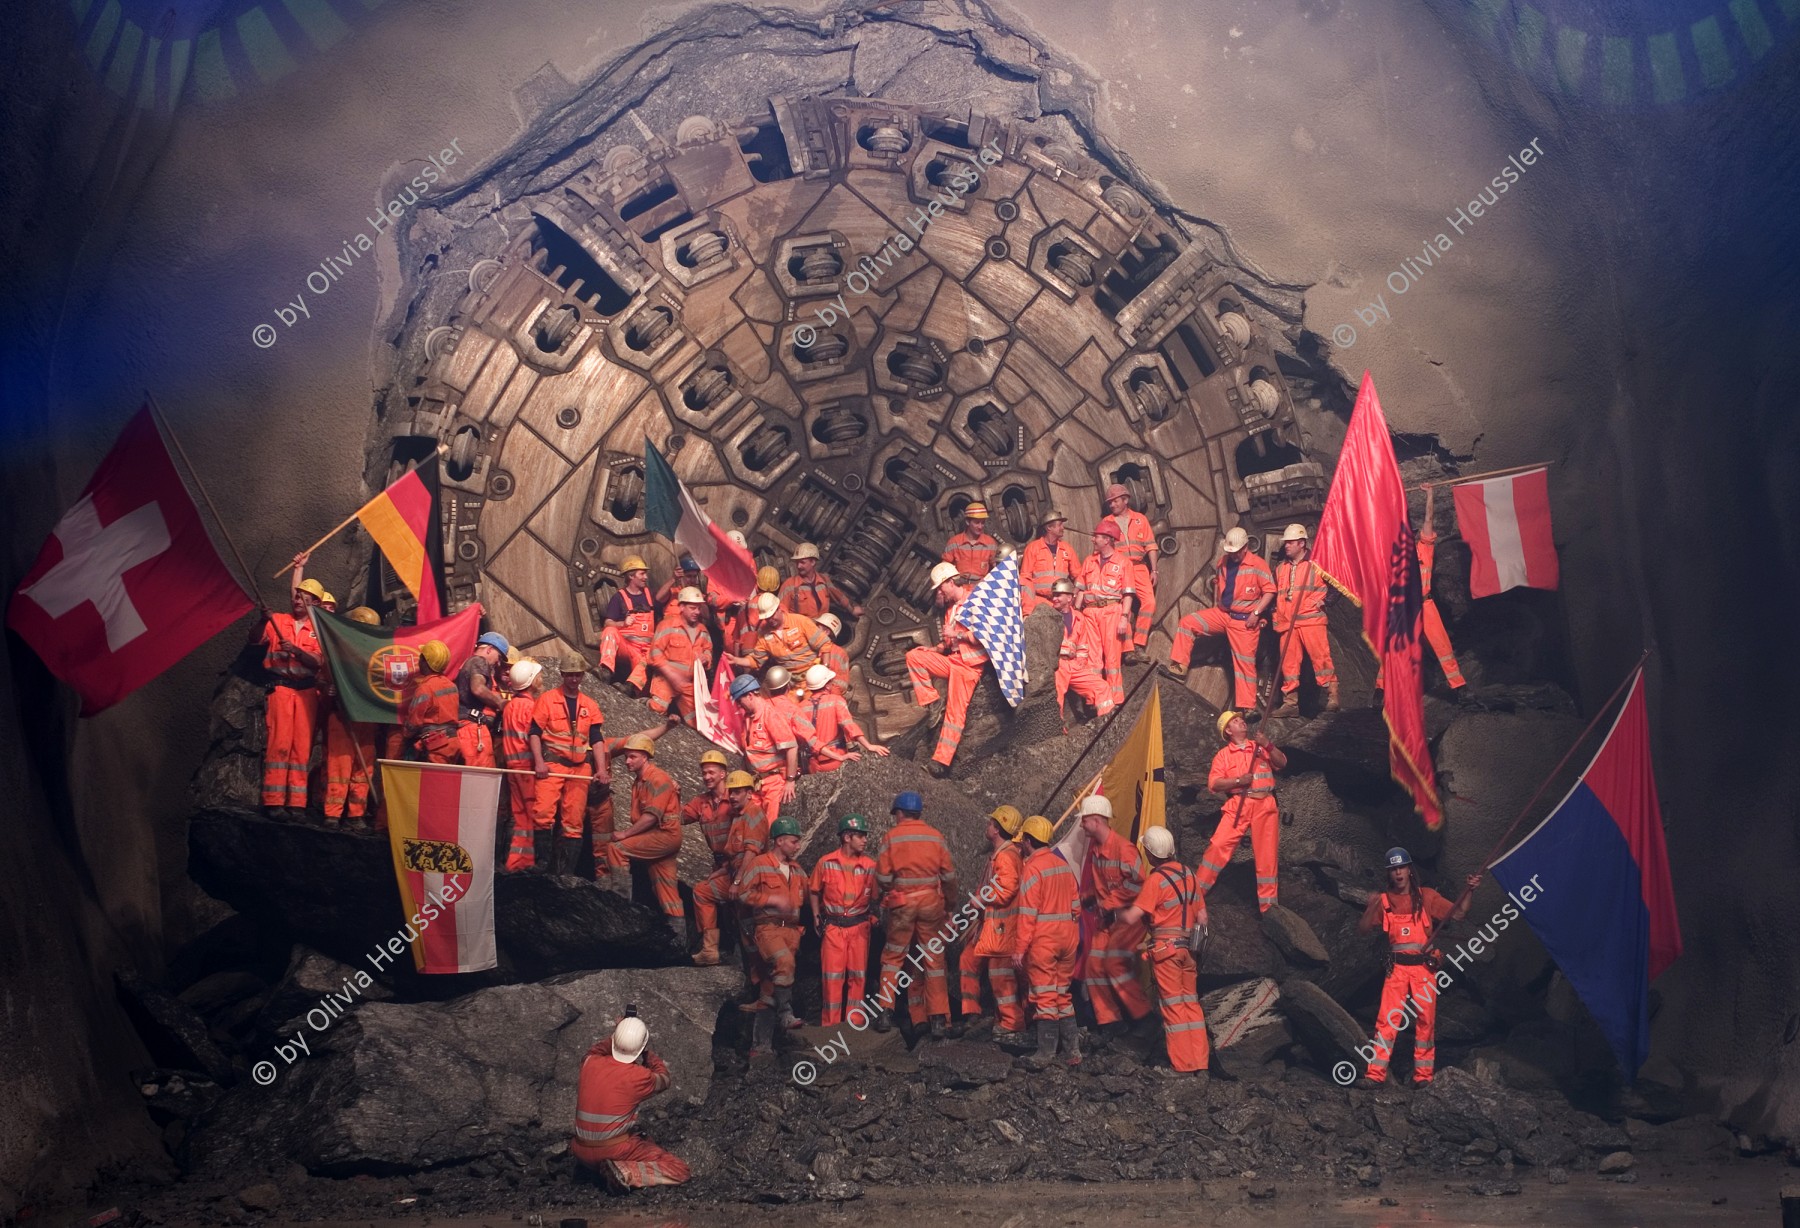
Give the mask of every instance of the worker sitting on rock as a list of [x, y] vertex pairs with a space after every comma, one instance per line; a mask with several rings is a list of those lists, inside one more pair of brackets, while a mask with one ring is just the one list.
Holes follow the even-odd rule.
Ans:
[[1387, 879], [1386, 890], [1372, 894], [1357, 927], [1362, 934], [1381, 928], [1389, 943], [1389, 965], [1379, 1003], [1374, 1042], [1375, 1057], [1368, 1063], [1366, 1078], [1370, 1084], [1385, 1084], [1394, 1044], [1410, 1013], [1415, 1022], [1413, 1083], [1420, 1086], [1432, 1083], [1435, 1067], [1435, 1013], [1439, 986], [1432, 963], [1432, 936], [1438, 922], [1461, 920], [1468, 912], [1482, 876], [1474, 873], [1465, 879], [1467, 890], [1455, 904], [1432, 889], [1419, 886], [1410, 852], [1397, 846], [1386, 852]]
[[1062, 512], [1052, 509], [1045, 513], [1041, 525], [1041, 535], [1025, 545], [1020, 558], [1020, 578], [1022, 593], [1022, 612], [1027, 617], [1037, 606], [1050, 600], [1054, 584], [1059, 580], [1076, 581], [1079, 575], [1080, 562], [1072, 546], [1064, 540], [1067, 518]]
[[637, 1133], [637, 1110], [644, 1100], [671, 1087], [672, 1078], [665, 1062], [648, 1048], [648, 1026], [632, 1012], [617, 1022], [611, 1037], [595, 1044], [585, 1056], [579, 1077], [575, 1135], [569, 1150], [579, 1162], [598, 1171], [613, 1192], [622, 1193], [634, 1188], [685, 1183], [690, 1175], [689, 1165]]
[[795, 549], [791, 557], [796, 573], [781, 582], [777, 596], [784, 610], [815, 620], [836, 606], [847, 610], [854, 616], [862, 616], [863, 608], [819, 570], [820, 551], [818, 546], [810, 542], [802, 542]]
[[1122, 919], [1119, 914], [1135, 901], [1143, 882], [1138, 849], [1131, 841], [1112, 828], [1113, 809], [1110, 799], [1094, 794], [1081, 801], [1079, 822], [1089, 839], [1088, 857], [1092, 870], [1092, 893], [1081, 898], [1083, 909], [1097, 914], [1098, 926], [1093, 935], [1081, 977], [1102, 1038], [1110, 1039], [1150, 1013], [1150, 1004], [1138, 979], [1138, 950], [1144, 938], [1143, 924]]
[[1167, 827], [1157, 826], [1145, 831], [1142, 847], [1153, 865], [1133, 905], [1120, 912], [1119, 921], [1149, 928], [1149, 957], [1155, 977], [1168, 1057], [1175, 1072], [1206, 1072], [1210, 1063], [1210, 1047], [1203, 1008], [1197, 993], [1197, 964], [1195, 949], [1203, 940], [1207, 919], [1204, 895], [1194, 874], [1175, 860], [1175, 838]]
[[648, 705], [655, 714], [693, 726], [696, 720], [695, 667], [699, 667], [703, 677], [712, 670], [713, 640], [703, 620], [707, 610], [705, 594], [693, 586], [679, 590], [676, 616], [663, 622], [654, 633], [649, 658], [650, 683]]
[[670, 775], [654, 764], [655, 741], [672, 727], [666, 724], [619, 739], [609, 739], [605, 747], [606, 758], [618, 758], [633, 779], [630, 804], [630, 825], [623, 832], [613, 832], [610, 789], [605, 791], [605, 819], [595, 819], [593, 827], [597, 874], [627, 869], [631, 861], [644, 862], [656, 900], [666, 919], [680, 934], [685, 912], [679, 891], [677, 858], [682, 844], [681, 801], [678, 786]]
[[961, 981], [962, 1035], [979, 1029], [984, 1023], [980, 985], [984, 971], [997, 1009], [992, 1039], [997, 1043], [1018, 1042], [1024, 1035], [1026, 1018], [1014, 964], [1018, 926], [1018, 895], [1023, 866], [1023, 851], [1016, 838], [1026, 818], [1015, 806], [1001, 805], [988, 815], [986, 834], [991, 854], [982, 886], [974, 900], [982, 908], [976, 939], [965, 944], [959, 962]]
[[648, 685], [647, 669], [656, 623], [656, 607], [649, 585], [649, 568], [642, 558], [631, 555], [619, 565], [624, 585], [616, 591], [605, 607], [599, 646], [599, 666], [616, 680], [619, 660], [622, 656], [629, 666], [625, 684], [641, 695]]
[[1079, 940], [1076, 906], [1078, 883], [1076, 872], [1050, 843], [1055, 832], [1045, 816], [1031, 816], [1021, 828], [1021, 840], [1029, 852], [1024, 863], [1019, 894], [1019, 934], [1013, 963], [1025, 975], [1036, 1031], [1037, 1050], [1019, 1060], [1030, 1070], [1044, 1071], [1060, 1053], [1071, 1067], [1082, 1062], [1071, 991]]
[[801, 714], [810, 722], [816, 733], [818, 750], [808, 749], [807, 770], [811, 773], [829, 772], [859, 758], [858, 750], [884, 758], [891, 752], [884, 746], [871, 740], [854, 718], [829, 666], [821, 661], [809, 668], [805, 676], [806, 698], [800, 705]]
[[1280, 639], [1282, 703], [1272, 715], [1279, 716], [1297, 715], [1302, 655], [1311, 659], [1315, 682], [1327, 690], [1326, 712], [1340, 709], [1339, 683], [1330, 649], [1325, 604], [1330, 592], [1326, 580], [1310, 558], [1308, 533], [1303, 524], [1289, 524], [1282, 537], [1283, 560], [1276, 565], [1273, 626]]
[[940, 699], [932, 679], [949, 680], [938, 741], [927, 770], [939, 777], [947, 775], [959, 746], [970, 702], [989, 660], [985, 651], [960, 618], [971, 588], [951, 563], [938, 563], [929, 578], [939, 606], [944, 609], [941, 638], [936, 646], [917, 646], [904, 654], [917, 705], [927, 707]]
[[707, 619], [720, 608], [720, 599], [710, 589], [704, 572], [690, 555], [684, 553], [679, 558], [676, 569], [668, 582], [657, 591], [654, 600], [658, 613], [658, 626], [676, 618], [680, 614], [681, 591], [686, 588], [694, 588], [702, 594], [702, 601], [708, 612]]
[[[1077, 585], [1069, 579], [1059, 579], [1052, 584], [1051, 605], [1063, 619], [1063, 631], [1055, 677], [1056, 692], [1060, 710], [1065, 708], [1067, 694], [1072, 690], [1095, 716], [1106, 716], [1116, 708], [1112, 688], [1104, 673], [1107, 659], [1106, 628], [1094, 612], [1075, 608]], [[1115, 652], [1119, 641], [1114, 638]]]
[[756, 1013], [750, 1055], [752, 1059], [772, 1055], [775, 1028], [794, 1029], [804, 1026], [791, 1007], [801, 933], [801, 915], [809, 887], [808, 877], [796, 862], [802, 844], [799, 823], [785, 815], [770, 825], [771, 849], [749, 860], [735, 889], [752, 935], [755, 957], [753, 965], [760, 992], [757, 1001], [743, 1008]]
[[821, 940], [822, 1027], [842, 1022], [848, 1010], [868, 1011], [864, 1006], [865, 982], [877, 891], [877, 862], [866, 855], [867, 823], [860, 814], [848, 814], [838, 821], [839, 848], [819, 859], [809, 881], [814, 931]]
[[965, 529], [949, 538], [941, 557], [943, 561], [955, 566], [959, 574], [976, 581], [986, 577], [998, 560], [999, 548], [997, 540], [986, 532], [990, 514], [982, 502], [971, 502], [963, 509]]
[[1266, 562], [1250, 548], [1250, 536], [1241, 526], [1227, 531], [1214, 577], [1214, 605], [1181, 618], [1165, 672], [1176, 678], [1186, 677], [1196, 636], [1225, 635], [1232, 667], [1235, 706], [1246, 712], [1257, 707], [1257, 650], [1264, 613], [1275, 599], [1276, 587]]
[[440, 640], [431, 640], [420, 647], [417, 667], [407, 678], [403, 686], [399, 706], [400, 720], [412, 758], [430, 763], [453, 764], [460, 760], [460, 746], [457, 734], [458, 695], [456, 685], [444, 672], [449, 663], [449, 648]]
[[1286, 757], [1264, 732], [1252, 739], [1242, 715], [1228, 709], [1218, 718], [1217, 727], [1226, 744], [1212, 758], [1207, 788], [1228, 797], [1218, 825], [1196, 875], [1203, 892], [1209, 893], [1245, 834], [1249, 833], [1253, 846], [1259, 911], [1266, 913], [1278, 901], [1280, 819], [1273, 772], [1287, 767]]
[[876, 871], [886, 913], [876, 1031], [886, 1032], [892, 1028], [892, 1010], [901, 989], [902, 963], [909, 961], [924, 970], [924, 993], [909, 993], [909, 1013], [915, 1026], [923, 1024], [929, 1015], [932, 1039], [944, 1037], [950, 1015], [944, 945], [939, 941], [935, 952], [930, 945], [947, 916], [947, 901], [959, 895], [953, 861], [940, 832], [922, 818], [923, 798], [915, 791], [905, 791], [896, 796], [891, 813], [895, 822], [884, 841]]

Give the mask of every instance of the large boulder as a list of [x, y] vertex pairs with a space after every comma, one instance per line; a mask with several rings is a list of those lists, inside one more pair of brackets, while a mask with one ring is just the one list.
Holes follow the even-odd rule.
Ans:
[[739, 982], [736, 969], [608, 970], [535, 984], [492, 987], [443, 1003], [358, 1002], [332, 1018], [302, 1019], [267, 1058], [275, 1074], [223, 1097], [189, 1135], [181, 1157], [185, 1167], [210, 1174], [255, 1171], [294, 1162], [321, 1176], [412, 1171], [508, 1152], [532, 1154], [569, 1137], [581, 1060], [591, 1044], [608, 1035], [627, 1004], [635, 1004], [651, 1030], [651, 1048], [668, 1063], [676, 1081], [671, 1097], [698, 1104], [708, 1093], [713, 1065], [713, 1034], [720, 1004]]

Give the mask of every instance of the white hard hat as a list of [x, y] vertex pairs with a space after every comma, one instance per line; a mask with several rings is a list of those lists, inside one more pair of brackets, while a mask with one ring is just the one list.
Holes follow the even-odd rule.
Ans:
[[1234, 526], [1224, 535], [1223, 550], [1228, 553], [1243, 550], [1248, 546], [1250, 540], [1248, 532], [1240, 526]]
[[766, 592], [758, 595], [755, 604], [755, 611], [759, 618], [765, 619], [773, 616], [780, 608], [780, 600], [775, 594]]
[[677, 600], [678, 604], [705, 604], [706, 600], [705, 594], [698, 588], [693, 586], [685, 586], [678, 591]]
[[727, 532], [728, 539], [741, 548], [748, 549], [747, 539], [741, 531], [733, 529]]
[[820, 690], [835, 680], [834, 670], [821, 662], [814, 664], [807, 669], [803, 676], [803, 681], [806, 687], [811, 690]]
[[1146, 853], [1153, 858], [1164, 859], [1172, 857], [1175, 852], [1175, 838], [1170, 830], [1162, 825], [1147, 829], [1142, 839], [1142, 844]]
[[1114, 815], [1113, 808], [1109, 799], [1098, 794], [1087, 797], [1082, 801], [1079, 812], [1081, 817], [1085, 817], [1089, 815], [1099, 815], [1110, 820]]
[[523, 660], [512, 665], [509, 670], [508, 677], [511, 689], [518, 691], [528, 690], [536, 683], [542, 671], [542, 665], [535, 661]]
[[956, 579], [960, 573], [956, 565], [948, 562], [941, 562], [932, 569], [930, 576], [930, 585], [934, 592], [947, 582]]
[[842, 621], [835, 613], [826, 612], [820, 614], [815, 620], [817, 625], [826, 629], [829, 634], [835, 637], [842, 632]]
[[793, 560], [810, 559], [818, 560], [821, 556], [819, 548], [816, 544], [809, 542], [802, 542], [796, 547], [791, 556]]
[[627, 1016], [619, 1021], [614, 1030], [612, 1038], [612, 1056], [614, 1060], [623, 1064], [633, 1064], [648, 1045], [648, 1027], [638, 1016]]
[[1305, 541], [1309, 539], [1308, 532], [1303, 524], [1294, 523], [1287, 526], [1282, 537], [1282, 542], [1297, 541]]

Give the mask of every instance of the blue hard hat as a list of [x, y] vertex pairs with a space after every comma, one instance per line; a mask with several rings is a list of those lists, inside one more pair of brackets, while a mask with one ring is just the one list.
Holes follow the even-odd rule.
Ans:
[[1411, 866], [1413, 861], [1408, 851], [1400, 847], [1389, 848], [1385, 855], [1385, 861], [1388, 868], [1398, 868]]
[[749, 694], [760, 691], [760, 685], [755, 677], [748, 675], [741, 675], [734, 678], [730, 684], [729, 691], [732, 699], [740, 699]]
[[501, 635], [495, 632], [489, 632], [480, 636], [478, 640], [478, 646], [486, 646], [494, 648], [503, 658], [511, 652], [509, 642]]
[[923, 812], [923, 801], [921, 795], [914, 791], [906, 791], [897, 795], [892, 806], [892, 810], [918, 814]]
[[685, 571], [696, 571], [701, 570], [696, 560], [689, 554], [684, 553], [679, 560], [679, 569]]

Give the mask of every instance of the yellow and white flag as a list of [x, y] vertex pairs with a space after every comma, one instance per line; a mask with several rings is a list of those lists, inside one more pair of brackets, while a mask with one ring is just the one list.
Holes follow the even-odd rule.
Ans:
[[497, 961], [494, 913], [494, 865], [498, 806], [502, 775], [496, 770], [383, 759], [382, 781], [388, 808], [390, 844], [406, 921], [393, 941], [410, 944], [416, 968], [423, 974], [465, 973], [495, 968]]

